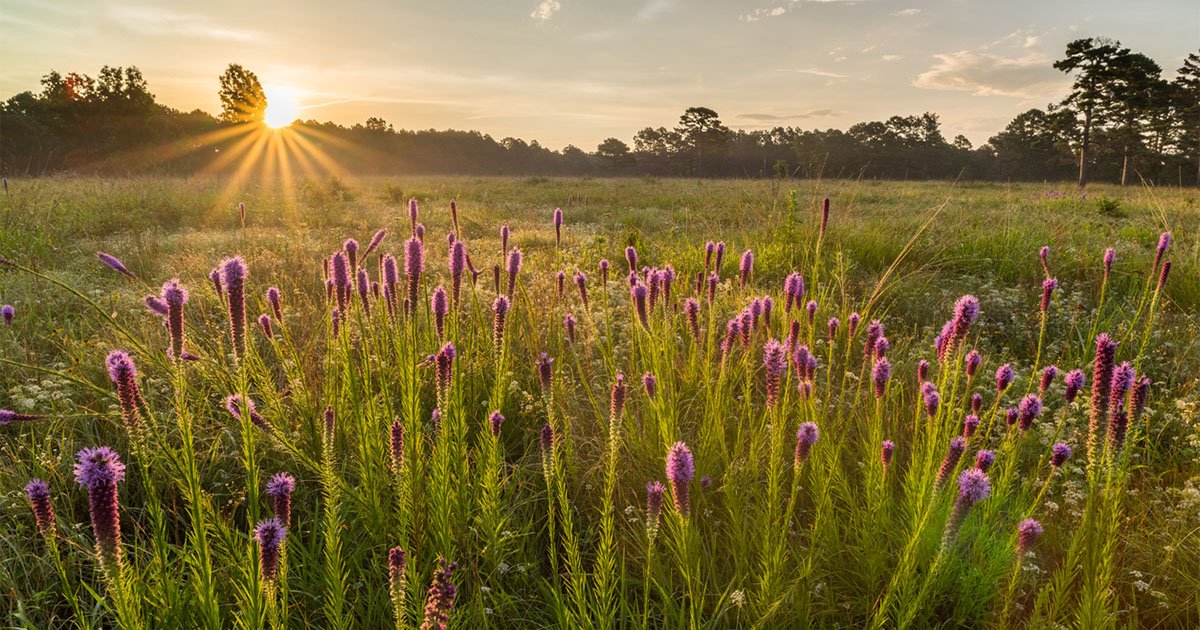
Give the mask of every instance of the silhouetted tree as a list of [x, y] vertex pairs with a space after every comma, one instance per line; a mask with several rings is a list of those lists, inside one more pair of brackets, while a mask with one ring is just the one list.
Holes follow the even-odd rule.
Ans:
[[224, 122], [245, 123], [253, 122], [261, 123], [264, 119], [267, 102], [265, 94], [257, 76], [252, 72], [237, 64], [230, 64], [220, 78], [219, 97], [222, 109], [220, 117]]
[[1129, 49], [1121, 48], [1120, 42], [1103, 38], [1085, 38], [1072, 41], [1067, 45], [1064, 58], [1054, 62], [1054, 68], [1068, 74], [1076, 73], [1075, 83], [1064, 104], [1073, 107], [1082, 117], [1079, 154], [1080, 155], [1078, 185], [1082, 187], [1087, 184], [1089, 151], [1091, 145], [1093, 126], [1102, 121], [1113, 98], [1111, 87], [1115, 62], [1120, 57], [1129, 53]]
[[606, 139], [598, 145], [596, 152], [597, 156], [606, 163], [609, 168], [614, 170], [623, 169], [633, 165], [637, 162], [631, 153], [628, 145], [619, 139], [610, 137]]

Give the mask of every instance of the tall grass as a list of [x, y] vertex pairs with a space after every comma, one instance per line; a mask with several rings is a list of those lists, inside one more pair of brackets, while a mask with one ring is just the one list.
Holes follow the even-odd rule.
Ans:
[[[17, 534], [0, 537], [13, 561], [2, 573], [13, 625], [230, 627], [719, 627], [1190, 624], [1200, 619], [1186, 516], [1156, 531], [1172, 540], [1170, 558], [1142, 560], [1150, 545], [1131, 542], [1121, 523], [1149, 504], [1132, 491], [1186, 471], [1187, 402], [1196, 379], [1169, 370], [1197, 356], [1184, 334], [1196, 319], [1178, 312], [1196, 296], [1175, 285], [1195, 275], [1196, 246], [1186, 234], [1157, 257], [1155, 232], [1138, 223], [1117, 227], [1115, 271], [1105, 274], [1097, 235], [1055, 237], [1046, 266], [1003, 207], [1018, 191], [949, 191], [914, 185], [837, 184], [826, 226], [819, 207], [726, 184], [645, 182], [637, 192], [648, 206], [674, 207], [680, 195], [718, 195], [755, 213], [692, 214], [697, 223], [662, 234], [681, 217], [640, 214], [644, 230], [628, 235], [608, 225], [627, 210], [612, 195], [625, 184], [570, 181], [590, 202], [554, 213], [505, 214], [506, 204], [551, 205], [560, 188], [531, 183], [442, 181], [460, 201], [454, 219], [439, 205], [393, 211], [389, 188], [375, 217], [391, 234], [377, 253], [354, 256], [334, 244], [380, 225], [351, 225], [332, 205], [357, 203], [343, 182], [331, 197], [309, 192], [325, 212], [306, 216], [285, 202], [270, 215], [253, 199], [217, 226], [205, 220], [138, 247], [134, 231], [104, 241], [134, 276], [120, 276], [95, 262], [48, 264], [54, 236], [3, 242], [1, 275], [19, 308], [6, 340], [5, 367], [73, 394], [31, 400], [41, 418], [9, 417], [3, 440], [14, 464], [1, 475], [12, 489], [36, 476], [48, 480], [58, 525], [40, 535], [28, 503], [6, 509]], [[70, 469], [76, 448], [103, 444], [118, 452], [131, 471], [120, 483], [121, 570], [113, 572]], [[89, 181], [53, 194], [50, 182], [16, 188], [18, 211], [71, 217], [57, 231], [89, 247], [87, 204], [108, 185]], [[1116, 361], [1155, 381], [1145, 409], [1121, 382], [1095, 388], [1098, 332], [1117, 340]], [[172, 338], [141, 297], [170, 276], [188, 287], [184, 338]], [[139, 431], [130, 430], [125, 395], [104, 377], [103, 357], [112, 349], [128, 349], [137, 365]], [[289, 521], [277, 546], [261, 525], [279, 513], [263, 487], [281, 470], [297, 478]], [[211, 286], [207, 270], [233, 253], [249, 263], [244, 298]], [[480, 273], [441, 311], [456, 270], [448, 231]], [[524, 264], [509, 268], [489, 215], [510, 224]], [[950, 303], [972, 287], [948, 280], [948, 269], [977, 276], [980, 313]], [[120, 190], [117, 198], [171, 198], [173, 186], [145, 181]], [[1132, 559], [1167, 573], [1143, 590], [1124, 571]], [[1061, 374], [1076, 368], [1089, 375], [1084, 391], [1068, 402]], [[872, 195], [894, 204], [925, 202], [924, 210], [882, 217]], [[381, 271], [387, 253], [406, 261], [394, 287]], [[706, 259], [706, 239], [728, 242], [723, 263]], [[305, 218], [341, 229], [327, 237], [297, 227]], [[1073, 459], [1051, 464], [1051, 443], [1073, 446]], [[349, 274], [322, 268], [326, 255], [352, 262]], [[1040, 541], [1017, 530], [1028, 517], [1041, 521]], [[1040, 367], [1052, 363], [1062, 370], [1042, 389]], [[1016, 376], [998, 385], [991, 375], [1007, 363]], [[973, 349], [983, 356], [978, 370], [963, 367]], [[279, 310], [265, 295], [269, 286], [282, 289]], [[1043, 299], [1043, 280], [1053, 274], [1060, 284]], [[638, 264], [625, 267], [625, 247], [635, 247]], [[783, 277], [802, 274], [802, 296]], [[1168, 259], [1176, 265], [1165, 285], [1159, 280]], [[369, 274], [360, 294], [353, 267]], [[603, 282], [599, 259], [615, 261]], [[11, 376], [15, 409], [22, 380]], [[474, 214], [477, 202], [502, 209]], [[193, 214], [170, 211], [185, 226]]]

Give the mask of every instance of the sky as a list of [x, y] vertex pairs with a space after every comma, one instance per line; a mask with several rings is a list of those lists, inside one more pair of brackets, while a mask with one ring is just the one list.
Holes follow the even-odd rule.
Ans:
[[1200, 4], [1193, 0], [1035, 0], [394, 0], [390, 2], [297, 0], [287, 2], [106, 0], [5, 0], [0, 16], [0, 98], [39, 88], [39, 78], [52, 69], [97, 75], [102, 65], [139, 66], [160, 103], [182, 110], [219, 111], [217, 78], [229, 63], [239, 63], [255, 72], [270, 93], [291, 95], [302, 108], [298, 116], [349, 125], [375, 115], [402, 129], [476, 129], [497, 138], [520, 137], [557, 150], [569, 144], [591, 151], [607, 136], [628, 142], [643, 127], [673, 127], [687, 106], [715, 109], [730, 128], [751, 130], [782, 126], [843, 129], [856, 122], [934, 111], [941, 116], [945, 137], [963, 134], [978, 145], [1003, 128], [1016, 113], [1062, 99], [1070, 80], [1051, 66], [1070, 40], [1105, 35], [1158, 61], [1168, 78], [1200, 44]]

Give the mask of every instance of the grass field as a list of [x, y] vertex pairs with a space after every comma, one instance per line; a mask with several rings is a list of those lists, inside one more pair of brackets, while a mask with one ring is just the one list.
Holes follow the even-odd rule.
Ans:
[[[433, 627], [450, 600], [450, 627], [804, 627], [1030, 626], [1183, 628], [1200, 626], [1200, 190], [951, 183], [446, 178], [303, 180], [265, 183], [194, 180], [13, 180], [0, 203], [0, 304], [14, 305], [12, 326], [0, 327], [0, 408], [44, 417], [0, 426], [5, 527], [0, 535], [0, 598], [10, 627]], [[400, 296], [360, 299], [351, 276], [344, 305], [326, 291], [322, 262], [353, 236], [370, 281], [382, 282], [381, 254], [398, 259]], [[76, 451], [109, 445], [127, 466], [119, 484], [119, 541], [96, 526], [105, 479], [83, 489], [75, 480]], [[1094, 389], [1095, 335], [1106, 331], [1117, 342], [1116, 361], [1152, 381], [1144, 414], [1133, 399]], [[255, 526], [274, 514], [269, 478], [282, 471], [295, 477], [289, 521], [279, 559], [261, 558]], [[162, 317], [143, 306], [172, 277], [188, 288], [181, 347], [198, 360], [176, 362]], [[456, 232], [480, 275], [454, 299], [440, 335], [431, 306], [438, 285], [453, 293], [448, 234]], [[409, 198], [419, 203], [424, 271], [415, 287], [414, 315], [405, 315]], [[243, 317], [208, 274], [227, 256], [242, 255], [249, 269]], [[980, 315], [939, 358], [933, 344], [960, 297], [978, 297]], [[727, 244], [713, 300], [694, 284], [705, 264], [705, 241]], [[57, 524], [41, 529], [23, 489], [32, 478], [46, 480]], [[786, 308], [785, 277], [796, 271], [817, 308], [812, 324], [803, 310]], [[524, 254], [513, 292], [501, 271], [498, 292], [492, 266], [506, 267], [501, 225], [512, 228], [508, 244]], [[633, 305], [626, 248], [638, 253], [639, 285], [655, 295], [643, 321]], [[127, 351], [138, 375], [115, 385], [105, 364], [113, 350]], [[978, 428], [967, 432], [965, 452], [944, 462], [979, 393]], [[450, 581], [427, 598], [439, 556], [458, 563]], [[1087, 382], [1072, 403], [1064, 398], [1064, 373], [1081, 369]], [[1172, 266], [1165, 287], [1155, 258], [1161, 232], [1172, 232], [1164, 257]], [[226, 409], [230, 394], [256, 401], [258, 418]], [[996, 457], [980, 493], [976, 453], [986, 449]], [[665, 483], [665, 507], [647, 507], [647, 482]], [[1044, 533], [1025, 549], [1017, 526], [1038, 520]], [[639, 268], [672, 266], [674, 282], [664, 287]], [[501, 335], [494, 314], [497, 292], [512, 298]], [[1062, 467], [1050, 465], [1051, 445], [1061, 442], [1074, 450]], [[405, 549], [405, 568], [389, 577], [389, 548]], [[998, 394], [994, 373], [1006, 363], [1016, 378]], [[973, 377], [961, 367], [970, 350], [978, 350], [983, 364]], [[132, 278], [102, 265], [96, 252], [117, 256]], [[1106, 438], [1110, 418], [1127, 417], [1127, 434]], [[880, 320], [888, 344], [873, 348], [871, 320]], [[364, 256], [373, 232], [387, 227], [382, 247]], [[748, 329], [726, 342], [727, 321], [746, 321]], [[812, 375], [795, 359], [795, 346], [816, 360]], [[540, 382], [536, 361], [551, 358], [550, 383]], [[827, 232], [820, 234], [822, 197], [831, 198]], [[744, 250], [754, 254], [744, 285], [738, 267]], [[555, 241], [554, 208], [563, 208], [562, 241]], [[276, 315], [264, 294], [276, 286], [282, 303]], [[1038, 382], [1046, 365], [1059, 367], [1043, 391]], [[1006, 427], [1005, 409], [1033, 412]], [[1045, 311], [1042, 281], [1058, 279]], [[584, 303], [573, 278], [585, 273], [588, 298]], [[884, 439], [895, 444], [890, 464], [880, 458]], [[230, 330], [247, 326], [244, 352]], [[607, 284], [601, 281], [600, 259], [612, 261]], [[1116, 254], [1111, 274], [1104, 274], [1106, 248]], [[643, 374], [656, 378], [653, 396], [643, 388]], [[933, 364], [921, 386], [917, 362]], [[682, 441], [692, 456], [667, 451]]]

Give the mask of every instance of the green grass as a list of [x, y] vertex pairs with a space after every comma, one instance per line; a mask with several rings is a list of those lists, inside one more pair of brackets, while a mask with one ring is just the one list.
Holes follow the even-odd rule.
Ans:
[[[1200, 624], [1200, 427], [1195, 370], [1200, 363], [1200, 194], [1196, 190], [1093, 187], [1084, 198], [1064, 186], [895, 182], [407, 178], [257, 182], [235, 189], [216, 179], [17, 180], [0, 203], [0, 254], [22, 268], [0, 268], [0, 303], [17, 307], [14, 326], [0, 329], [0, 408], [49, 416], [0, 428], [6, 531], [0, 537], [0, 598], [11, 626], [262, 626], [383, 627], [395, 625], [386, 550], [401, 545], [409, 557], [400, 623], [417, 627], [438, 555], [458, 562], [453, 627], [731, 627], [1062, 624], [1186, 627]], [[382, 302], [351, 306], [333, 334], [320, 262], [352, 235], [364, 245], [379, 226], [391, 231], [381, 251], [403, 259], [408, 197], [419, 198], [428, 254], [416, 318], [389, 320]], [[1126, 449], [1089, 475], [1085, 463], [1093, 329], [1110, 332], [1121, 343], [1117, 355], [1153, 379], [1148, 414], [1130, 427]], [[86, 497], [71, 473], [77, 449], [104, 443], [118, 450], [130, 471], [120, 486], [126, 565], [122, 581], [105, 580], [95, 559]], [[933, 492], [933, 478], [973, 391], [984, 395], [983, 425], [1000, 424], [971, 441], [958, 470], [984, 445], [997, 451], [990, 496], [972, 510], [951, 544], [941, 542], [956, 488]], [[800, 335], [819, 360], [811, 399], [802, 398], [790, 368], [777, 406], [765, 406], [761, 346], [788, 335], [781, 286], [789, 271], [802, 272], [819, 315]], [[279, 470], [297, 477], [284, 574], [273, 587], [261, 579], [251, 529], [272, 510], [261, 486]], [[460, 233], [480, 274], [437, 339], [427, 305], [434, 286], [446, 284], [451, 199], [458, 201]], [[645, 482], [663, 480], [667, 448], [685, 440], [697, 458], [690, 517], [675, 513], [669, 493], [655, 537], [647, 536]], [[985, 356], [976, 379], [935, 363], [932, 340], [963, 293], [978, 295], [983, 311], [967, 343]], [[1045, 397], [1046, 409], [1028, 434], [1003, 429], [1003, 411], [1036, 385], [1030, 372], [1037, 363], [1085, 371], [1089, 384], [1074, 405], [1063, 401], [1061, 376]], [[228, 317], [207, 276], [221, 258], [235, 253], [248, 260], [249, 348], [240, 361], [231, 354]], [[136, 453], [103, 360], [116, 347], [130, 351], [139, 367], [148, 447]], [[632, 244], [644, 265], [676, 268], [670, 308], [658, 305], [643, 328], [630, 307], [623, 249]], [[186, 347], [201, 360], [174, 365], [160, 321], [141, 302], [172, 276], [188, 287]], [[494, 351], [492, 266], [501, 263], [499, 228], [506, 223], [525, 258], [498, 356]], [[728, 243], [716, 302], [701, 301], [698, 342], [681, 314], [710, 239]], [[757, 295], [775, 299], [771, 325], [721, 359], [725, 324]], [[861, 332], [872, 318], [885, 325], [893, 376], [883, 399], [872, 395]], [[33, 476], [49, 481], [59, 523], [52, 541], [39, 536], [21, 487]], [[920, 358], [930, 359], [942, 403], [932, 420], [920, 415], [915, 372]], [[1157, 298], [1150, 268], [1160, 231], [1173, 231], [1171, 279]], [[281, 289], [285, 316], [268, 340], [254, 323], [269, 285]], [[449, 339], [457, 346], [453, 380], [441, 391], [425, 359]], [[221, 401], [234, 392], [253, 398], [271, 430], [229, 416]], [[1016, 524], [1031, 515], [1046, 527], [1032, 555], [1014, 560]], [[1060, 286], [1044, 322], [1039, 310], [1044, 244]], [[793, 466], [796, 426], [816, 422], [822, 435], [802, 465]], [[1070, 464], [1051, 475], [1046, 452], [1059, 439], [1076, 449]], [[394, 418], [405, 431], [403, 466], [392, 467], [389, 433]], [[629, 385], [623, 414], [609, 413], [610, 388], [619, 372]], [[992, 372], [1010, 361], [1018, 379], [997, 402]], [[1100, 309], [1101, 253], [1111, 245], [1118, 257]], [[119, 276], [95, 260], [97, 250], [117, 255], [140, 280]], [[554, 358], [552, 388], [540, 387], [533, 362], [542, 351]], [[745, 248], [756, 255], [751, 287], [739, 287], [736, 266]], [[828, 235], [816, 249], [820, 198], [833, 199]], [[886, 476], [877, 457], [883, 438], [898, 444]], [[580, 269], [590, 278], [587, 309], [570, 279]], [[543, 455], [537, 436], [547, 422], [555, 431], [554, 449]], [[567, 219], [557, 248], [550, 213], [561, 205]], [[650, 400], [639, 385], [644, 372], [656, 374], [659, 394]], [[578, 318], [578, 340], [569, 342], [561, 322], [568, 312]], [[492, 409], [507, 418], [495, 439], [486, 425]], [[600, 287], [599, 259], [613, 261], [607, 290]], [[824, 329], [831, 315], [844, 322], [832, 345]], [[864, 314], [855, 337], [846, 337], [850, 312]], [[565, 295], [556, 297], [554, 274], [567, 274]], [[326, 405], [336, 412], [333, 433], [323, 428]], [[379, 281], [376, 253], [363, 265]]]

